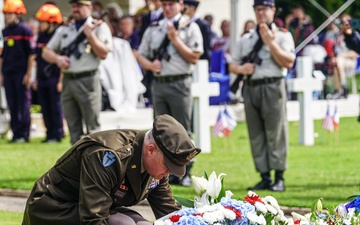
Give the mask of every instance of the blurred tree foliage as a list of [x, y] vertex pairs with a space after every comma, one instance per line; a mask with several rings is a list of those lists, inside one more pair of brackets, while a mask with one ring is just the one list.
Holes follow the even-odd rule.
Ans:
[[[320, 11], [308, 0], [276, 0], [276, 6], [278, 10], [278, 17], [285, 19], [286, 15], [287, 15], [291, 12], [291, 8], [296, 5], [301, 5], [304, 9], [305, 13], [311, 17], [316, 28], [323, 23], [327, 18], [324, 14]], [[342, 6], [346, 1], [344, 0], [314, 0], [331, 14], [332, 14]], [[344, 12], [350, 14], [353, 18], [360, 19], [360, 0], [355, 0]]]

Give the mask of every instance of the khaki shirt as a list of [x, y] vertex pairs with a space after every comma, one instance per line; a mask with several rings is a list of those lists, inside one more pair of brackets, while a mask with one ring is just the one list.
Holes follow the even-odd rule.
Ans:
[[111, 130], [91, 134], [80, 140], [65, 153], [48, 172], [36, 182], [26, 205], [23, 224], [30, 225], [50, 224], [55, 225], [74, 224], [78, 225], [83, 224], [106, 225], [108, 216], [117, 212], [128, 211], [126, 207], [136, 205], [146, 197], [157, 219], [181, 208], [172, 196], [171, 187], [168, 182], [168, 177], [158, 180], [153, 179], [146, 171], [142, 173], [142, 149], [145, 131], [127, 130]]
[[[101, 60], [91, 51], [91, 47], [86, 38], [78, 46], [79, 52], [81, 53], [81, 57], [78, 59], [73, 55], [70, 56], [70, 67], [63, 72], [75, 73], [96, 70]], [[83, 26], [78, 30], [76, 30], [75, 24], [71, 24], [67, 26], [62, 26], [58, 28], [46, 47], [56, 52], [60, 52], [65, 47], [69, 46], [83, 30]], [[110, 29], [104, 21], [102, 24], [96, 27], [94, 31], [100, 42], [105, 43], [108, 49], [112, 51], [112, 37]], [[95, 20], [91, 17], [88, 17], [87, 21], [91, 21]]]
[[[164, 39], [167, 32], [166, 25], [169, 20], [165, 18], [154, 25], [154, 24], [147, 28], [143, 36], [138, 52], [148, 58], [152, 58], [154, 50], [159, 48]], [[180, 18], [178, 30], [180, 38], [186, 45], [194, 51], [202, 53], [203, 51], [203, 40], [202, 35], [200, 29], [196, 23], [189, 23], [183, 16], [182, 18], [180, 13], [174, 18], [179, 17]], [[167, 51], [170, 56], [171, 57], [169, 61], [162, 59], [162, 71], [159, 75], [168, 75], [187, 74], [191, 74], [194, 69], [194, 65], [187, 62], [180, 54], [176, 49], [171, 42], [170, 42], [167, 48]]]
[[[254, 73], [250, 79], [262, 79], [266, 77], [271, 77], [286, 76], [287, 72], [287, 69], [277, 65], [271, 54], [269, 47], [264, 44], [258, 53], [258, 57], [262, 59], [261, 65], [255, 64], [255, 69]], [[237, 43], [236, 47], [234, 51], [232, 51], [232, 62], [239, 64], [242, 63], [242, 58], [248, 55], [253, 49], [259, 37], [256, 31], [256, 29], [252, 29], [249, 33], [243, 35]], [[281, 48], [287, 52], [294, 54], [295, 58], [295, 46], [293, 38], [290, 32], [283, 30], [279, 30], [273, 23], [272, 29], [275, 33], [275, 40]]]

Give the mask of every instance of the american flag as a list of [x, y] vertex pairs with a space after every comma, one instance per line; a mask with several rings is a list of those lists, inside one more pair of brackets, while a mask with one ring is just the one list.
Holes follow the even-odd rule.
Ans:
[[226, 108], [221, 108], [218, 115], [217, 120], [212, 130], [212, 135], [215, 136], [229, 136], [231, 132], [235, 127], [237, 124], [237, 122], [235, 121], [227, 110]]
[[338, 113], [337, 106], [335, 106], [333, 118], [333, 124], [335, 129], [338, 130], [339, 130], [340, 120], [339, 114]]
[[334, 130], [334, 118], [330, 113], [330, 107], [328, 104], [327, 108], [326, 115], [323, 121], [322, 126], [322, 127], [331, 132], [335, 131]]

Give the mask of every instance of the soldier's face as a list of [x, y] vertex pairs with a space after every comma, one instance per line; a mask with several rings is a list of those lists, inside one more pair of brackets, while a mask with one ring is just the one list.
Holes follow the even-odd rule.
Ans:
[[76, 3], [72, 3], [71, 7], [72, 5], [71, 11], [73, 16], [75, 20], [81, 20], [85, 19], [91, 15], [92, 11], [92, 6]]
[[179, 13], [180, 13], [183, 5], [183, 3], [174, 2], [170, 1], [163, 1], [162, 3], [163, 13], [166, 18], [170, 19], [174, 17]]
[[143, 164], [144, 168], [150, 176], [151, 176], [156, 179], [161, 179], [169, 175], [170, 172], [167, 167], [164, 161], [164, 157], [160, 149], [158, 149], [155, 145], [151, 144], [149, 144], [148, 148], [143, 158]]
[[254, 7], [255, 14], [257, 19], [258, 23], [269, 23], [273, 21], [276, 10], [276, 8], [274, 7], [266, 6], [262, 5], [258, 5]]

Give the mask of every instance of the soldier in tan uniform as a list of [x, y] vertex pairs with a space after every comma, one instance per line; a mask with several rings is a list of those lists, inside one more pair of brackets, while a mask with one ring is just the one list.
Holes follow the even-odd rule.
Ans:
[[155, 118], [152, 129], [148, 131], [128, 130], [114, 130], [95, 133], [84, 137], [66, 152], [49, 171], [44, 174], [35, 184], [27, 202], [22, 225], [78, 225], [82, 224], [101, 225], [151, 225], [140, 214], [125, 207], [136, 205], [146, 197], [157, 219], [181, 208], [172, 197], [172, 189], [168, 182], [168, 174], [174, 174], [181, 177], [185, 172], [185, 165], [202, 150], [195, 148], [182, 125], [169, 115], [162, 115]]
[[[150, 25], [146, 30], [143, 36], [138, 52], [137, 59], [144, 69], [152, 71], [154, 77], [151, 86], [151, 93], [154, 112], [155, 116], [165, 114], [171, 115], [183, 125], [188, 132], [189, 136], [191, 135], [192, 97], [191, 91], [192, 77], [192, 73], [194, 69], [194, 65], [198, 60], [203, 51], [203, 38], [199, 26], [195, 23], [188, 20], [180, 13], [184, 5], [182, 0], [161, 0], [163, 9], [164, 19]], [[182, 180], [180, 180], [172, 176], [178, 182], [171, 182], [187, 186], [191, 186], [190, 171], [188, 167], [186, 175]], [[167, 36], [170, 42], [166, 47], [165, 54], [160, 55], [160, 60], [155, 53], [163, 43], [163, 39]]]
[[[252, 153], [256, 169], [261, 175], [261, 181], [254, 186], [247, 189], [251, 190], [260, 190], [269, 189], [273, 191], [285, 191], [285, 187], [283, 173], [287, 167], [288, 133], [286, 107], [287, 98], [284, 78], [288, 69], [292, 67], [295, 59], [294, 41], [289, 31], [279, 29], [273, 22], [274, 16], [276, 10], [274, 0], [254, 0], [254, 9], [258, 23], [257, 27], [246, 34], [242, 36], [233, 52], [233, 61], [229, 67], [230, 71], [235, 74], [242, 74], [246, 76], [243, 96], [245, 109], [247, 126], [250, 139]], [[243, 62], [244, 57], [248, 55], [253, 49], [260, 37], [263, 43], [258, 53], [259, 58], [258, 63]], [[273, 184], [270, 174], [271, 170], [275, 170], [275, 181]]]
[[[97, 70], [101, 60], [106, 58], [107, 54], [112, 48], [112, 38], [110, 30], [107, 24], [95, 20], [91, 17], [93, 0], [70, 0], [71, 5], [72, 15], [76, 20], [73, 24], [59, 27], [54, 35], [47, 45], [42, 55], [44, 59], [50, 63], [54, 63], [64, 72], [63, 81], [63, 87], [61, 99], [63, 109], [66, 121], [70, 131], [71, 143], [74, 144], [84, 135], [83, 128], [83, 121], [86, 127], [86, 134], [100, 130], [99, 115], [101, 108], [101, 88], [100, 79], [97, 73]], [[61, 51], [72, 43], [80, 33], [85, 34], [85, 37], [70, 56], [61, 55]]]

